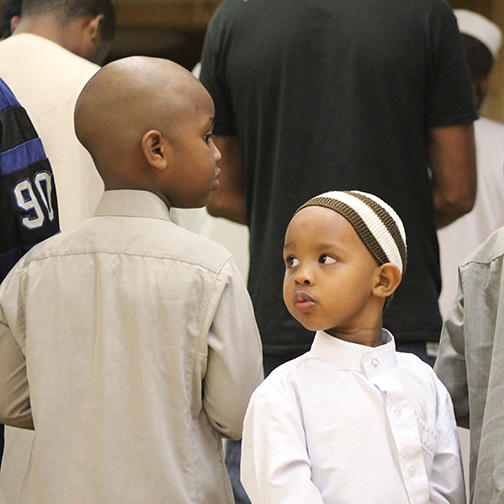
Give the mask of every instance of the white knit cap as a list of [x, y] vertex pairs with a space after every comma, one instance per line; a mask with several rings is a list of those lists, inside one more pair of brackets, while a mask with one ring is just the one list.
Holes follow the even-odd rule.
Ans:
[[493, 59], [497, 57], [502, 41], [502, 35], [501, 31], [497, 25], [490, 21], [485, 17], [475, 12], [464, 9], [455, 9], [454, 13], [457, 19], [459, 30], [462, 34], [470, 35], [484, 44], [491, 52]]
[[309, 206], [320, 206], [332, 209], [347, 219], [354, 228], [361, 239], [380, 265], [389, 262], [397, 266], [403, 275], [405, 271], [407, 262], [407, 251], [405, 230], [402, 221], [395, 211], [386, 203], [375, 195], [355, 190], [353, 191], [332, 191], [320, 194], [304, 203], [297, 211]]

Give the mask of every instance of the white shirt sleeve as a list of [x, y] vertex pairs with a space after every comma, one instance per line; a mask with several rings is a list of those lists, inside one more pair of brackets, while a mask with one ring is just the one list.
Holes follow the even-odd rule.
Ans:
[[323, 504], [322, 498], [318, 490], [311, 480], [311, 466], [307, 449], [302, 419], [295, 406], [286, 404], [285, 398], [264, 394], [259, 390], [252, 397], [245, 419], [242, 446], [241, 471], [241, 480], [252, 504], [290, 504], [294, 503], [313, 504]]
[[447, 391], [438, 378], [434, 377], [436, 383], [438, 407], [436, 426], [436, 441], [431, 474], [429, 480], [430, 502], [434, 504], [466, 504], [465, 489], [461, 455], [457, 430], [451, 399]]
[[209, 319], [205, 325], [210, 327], [208, 331], [208, 352], [207, 367], [204, 382], [204, 408], [213, 427], [225, 436], [234, 439], [241, 439], [243, 420], [250, 397], [255, 389], [263, 380], [262, 347], [251, 301], [235, 261], [232, 257], [226, 264], [218, 276], [211, 301], [215, 306], [209, 307], [208, 314]]

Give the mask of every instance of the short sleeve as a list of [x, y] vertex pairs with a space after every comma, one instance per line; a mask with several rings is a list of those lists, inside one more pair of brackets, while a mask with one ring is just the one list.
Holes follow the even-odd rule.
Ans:
[[461, 38], [455, 17], [450, 7], [441, 1], [439, 7], [431, 14], [429, 29], [431, 49], [431, 57], [429, 71], [429, 80], [427, 102], [427, 126], [434, 127], [467, 124], [478, 118], [473, 99], [470, 78]]
[[215, 118], [214, 135], [231, 136], [237, 134], [231, 103], [231, 97], [229, 85], [226, 79], [225, 66], [225, 52], [221, 46], [223, 35], [223, 28], [220, 21], [219, 11], [217, 11], [209, 24], [205, 38], [203, 48], [202, 55], [200, 79], [210, 94], [214, 102], [215, 108]]

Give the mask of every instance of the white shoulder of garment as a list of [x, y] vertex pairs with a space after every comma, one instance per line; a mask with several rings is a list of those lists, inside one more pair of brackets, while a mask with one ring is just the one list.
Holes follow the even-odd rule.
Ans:
[[[341, 341], [319, 331], [309, 352], [277, 368], [256, 390], [252, 396], [244, 423], [241, 474], [243, 484], [253, 504], [272, 502], [278, 504], [296, 502], [307, 504], [366, 503], [380, 504], [465, 502], [463, 479], [455, 422], [450, 397], [429, 366], [413, 355], [396, 353], [393, 340], [379, 347], [371, 348]], [[441, 450], [445, 458], [435, 456]]]
[[35, 111], [42, 114], [44, 104], [50, 107], [57, 103], [64, 103], [70, 99], [75, 99], [85, 83], [101, 67], [75, 54], [49, 39], [29, 33], [21, 33], [0, 41], [0, 73], [16, 96], [28, 110], [34, 107], [32, 102], [36, 103]]

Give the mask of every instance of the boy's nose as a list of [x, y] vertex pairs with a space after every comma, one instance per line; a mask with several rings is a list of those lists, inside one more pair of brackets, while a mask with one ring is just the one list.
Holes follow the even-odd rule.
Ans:
[[215, 144], [216, 143], [213, 143], [214, 153], [214, 158], [217, 163], [222, 157], [221, 153]]
[[305, 267], [299, 267], [296, 273], [295, 278], [295, 282], [300, 285], [311, 285], [313, 282], [313, 276], [309, 268]]

